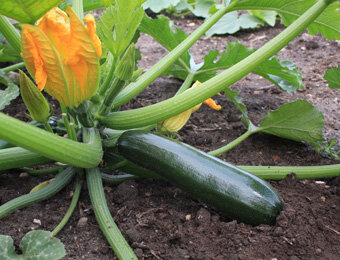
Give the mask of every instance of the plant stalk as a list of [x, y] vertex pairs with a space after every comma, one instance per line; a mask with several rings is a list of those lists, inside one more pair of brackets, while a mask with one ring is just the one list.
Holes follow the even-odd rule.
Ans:
[[7, 73], [11, 71], [14, 71], [21, 68], [25, 66], [24, 62], [21, 62], [16, 64], [0, 69], [5, 73]]
[[0, 171], [12, 169], [17, 168], [28, 167], [37, 165], [50, 163], [54, 161], [43, 156], [28, 150], [24, 149], [20, 147], [11, 147], [13, 148], [0, 149]]
[[113, 249], [115, 253], [120, 260], [128, 260], [132, 259], [137, 260], [137, 258], [133, 251], [122, 235], [114, 221], [111, 215], [106, 202], [104, 191], [102, 183], [101, 174], [98, 168], [86, 169], [86, 175], [88, 186], [89, 193], [90, 197], [96, 217], [98, 223], [109, 243]]
[[335, 165], [313, 166], [236, 166], [251, 173], [263, 179], [278, 180], [286, 178], [287, 174], [295, 173], [298, 179], [306, 179], [313, 178], [311, 179], [322, 178], [327, 178], [340, 176], [340, 164], [333, 164]]
[[78, 180], [73, 194], [72, 200], [66, 213], [62, 220], [58, 225], [52, 232], [52, 236], [54, 236], [55, 237], [62, 229], [67, 223], [72, 215], [77, 204], [80, 196], [82, 185], [83, 182], [80, 180]]
[[104, 182], [108, 184], [114, 185], [119, 184], [127, 180], [136, 180], [142, 178], [140, 177], [135, 175], [129, 174], [115, 175], [111, 175], [103, 173], [101, 173], [101, 177], [103, 181]]
[[0, 31], [9, 43], [17, 53], [18, 54], [20, 54], [21, 50], [21, 40], [19, 32], [17, 30], [9, 20], [4, 16], [0, 15]]
[[[220, 74], [205, 82], [199, 86], [186, 92], [169, 99], [153, 105], [137, 109], [119, 112], [114, 112], [107, 116], [97, 118], [101, 123], [107, 127], [117, 129], [129, 129], [143, 126], [159, 122], [185, 111], [200, 103], [241, 79], [253, 70], [263, 62], [271, 57], [279, 51], [298, 35], [323, 12], [327, 5], [323, 0], [320, 0], [309, 9], [293, 23], [277, 36], [269, 42], [252, 54]], [[147, 82], [143, 77], [143, 81]], [[129, 100], [124, 98], [124, 101]], [[177, 54], [177, 47], [175, 50]]]
[[27, 168], [24, 168], [26, 167], [19, 169], [27, 173], [32, 176], [39, 176], [48, 174], [55, 173], [59, 172], [65, 169], [65, 167], [59, 166], [55, 167], [47, 168], [35, 170]]
[[195, 74], [195, 72], [190, 72], [187, 76], [185, 80], [180, 88], [175, 95], [176, 96], [182, 93], [186, 90], [190, 88], [192, 84]]
[[[102, 156], [102, 150], [100, 137], [98, 131], [92, 128], [86, 128], [85, 132], [88, 142], [82, 143], [70, 140], [56, 135], [1, 113], [0, 114], [0, 139], [3, 139], [14, 145], [19, 146], [53, 160], [83, 168], [88, 168], [96, 166], [100, 163]], [[25, 164], [18, 167], [26, 166]]]
[[207, 153], [213, 156], [216, 156], [226, 152], [231, 149], [238, 145], [239, 144], [246, 139], [255, 132], [249, 130], [231, 142], [224, 146], [215, 150], [209, 152]]

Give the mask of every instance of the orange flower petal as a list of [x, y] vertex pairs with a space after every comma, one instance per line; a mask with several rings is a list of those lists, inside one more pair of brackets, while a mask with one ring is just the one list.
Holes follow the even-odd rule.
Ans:
[[47, 76], [46, 71], [44, 66], [44, 62], [41, 56], [39, 44], [40, 43], [36, 42], [29, 31], [29, 30], [25, 29], [25, 25], [23, 25], [23, 29], [21, 34], [22, 36], [22, 56], [26, 63], [27, 67], [31, 72], [34, 76], [36, 82], [38, 86], [39, 90], [43, 90], [46, 84], [47, 78]]
[[221, 110], [222, 107], [221, 106], [216, 104], [214, 100], [211, 98], [210, 98], [206, 100], [202, 103], [209, 105], [208, 106], [214, 109], [215, 110]]
[[91, 38], [89, 34], [82, 23], [78, 18], [74, 12], [72, 8], [68, 8], [66, 11], [70, 18], [70, 26], [71, 36], [72, 36], [69, 48], [67, 50], [67, 58], [65, 61], [65, 65], [70, 67], [76, 79], [79, 84], [76, 88], [77, 92], [77, 97], [81, 97], [81, 100], [78, 101], [90, 99], [97, 89], [99, 80], [99, 63], [97, 53]]
[[[58, 99], [58, 101], [67, 105], [70, 103], [70, 94], [67, 90], [67, 84], [65, 78], [65, 73], [64, 69], [62, 65], [61, 58], [52, 43], [40, 29], [34, 26], [26, 24], [27, 25], [22, 25], [23, 31], [29, 33], [34, 41], [38, 47], [40, 56], [44, 63], [44, 69], [46, 73], [47, 77], [45, 89], [48, 93]], [[23, 51], [22, 51], [24, 59], [32, 73], [38, 74], [31, 68], [32, 58], [30, 55], [30, 46], [25, 44], [25, 37], [23, 37], [22, 40]]]
[[97, 55], [99, 58], [102, 54], [102, 51], [101, 42], [99, 38], [96, 34], [96, 24], [93, 15], [89, 14], [87, 14], [84, 19], [84, 21], [86, 25], [86, 29], [88, 32], [91, 38], [93, 43], [96, 50]]

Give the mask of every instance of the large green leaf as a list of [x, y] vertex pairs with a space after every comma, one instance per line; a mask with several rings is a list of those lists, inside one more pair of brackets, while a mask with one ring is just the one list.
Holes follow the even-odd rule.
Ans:
[[324, 78], [325, 79], [327, 80], [330, 88], [340, 88], [340, 67], [336, 68], [332, 68], [326, 71]]
[[176, 6], [180, 1], [181, 0], [148, 0], [143, 4], [143, 8], [148, 9], [148, 8], [154, 12], [157, 13], [164, 9], [166, 9], [172, 6]]
[[248, 14], [243, 14], [239, 15], [237, 11], [233, 11], [233, 12], [228, 13], [221, 18], [218, 22], [209, 29], [206, 33], [207, 36], [211, 36], [215, 34], [232, 34], [240, 30], [241, 29], [250, 29], [255, 28], [259, 26], [264, 25], [264, 22], [260, 19], [255, 16]]
[[105, 46], [109, 49], [114, 56], [119, 56], [130, 44], [142, 19], [144, 14], [144, 10], [141, 6], [145, 0], [114, 0], [114, 4], [106, 9], [103, 13], [98, 24], [98, 33]]
[[16, 255], [15, 250], [14, 244], [12, 238], [8, 236], [0, 235], [0, 260], [13, 260], [19, 258], [25, 260], [56, 260], [60, 259], [65, 256], [66, 252], [65, 251], [64, 246], [58, 238], [52, 237], [52, 233], [47, 231], [39, 230], [31, 231], [24, 236], [20, 244], [20, 248], [22, 251], [22, 255]]
[[274, 135], [291, 140], [310, 143], [313, 147], [317, 147], [319, 142], [325, 141], [324, 140], [322, 133], [324, 126], [324, 117], [322, 113], [311, 104], [304, 100], [298, 100], [291, 103], [284, 104], [277, 111], [272, 111], [263, 119], [261, 124], [257, 130], [266, 133]]
[[2, 0], [0, 7], [0, 14], [11, 18], [24, 23], [28, 23], [32, 24], [44, 14], [53, 7], [58, 5], [65, 0], [48, 0], [50, 1], [42, 0]]
[[[236, 10], [267, 10], [276, 11], [280, 15], [282, 19], [282, 23], [287, 26], [289, 25], [305, 12], [308, 9], [319, 0], [282, 0], [278, 1], [268, 0], [233, 0], [236, 4], [233, 9]], [[335, 1], [335, 2], [329, 5], [324, 11], [308, 28], [309, 33], [314, 35], [319, 32], [324, 35], [325, 39], [340, 39], [340, 11], [339, 9], [340, 5], [339, 1]]]

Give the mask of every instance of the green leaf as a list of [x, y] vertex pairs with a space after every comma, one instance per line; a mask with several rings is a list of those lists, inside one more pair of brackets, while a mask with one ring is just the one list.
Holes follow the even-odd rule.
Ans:
[[0, 84], [3, 84], [7, 86], [7, 88], [3, 90], [0, 90], [0, 110], [4, 109], [7, 105], [9, 105], [11, 101], [18, 97], [19, 93], [19, 89], [17, 85], [14, 84], [12, 80], [8, 77], [7, 77], [5, 73], [0, 69]]
[[[114, 0], [83, 0], [83, 6], [84, 12], [86, 12], [102, 8], [110, 6], [112, 3], [113, 5]], [[65, 1], [61, 4], [58, 6], [62, 9], [65, 10], [67, 5], [72, 6], [72, 0], [68, 0], [66, 1]]]
[[162, 10], [166, 9], [172, 6], [176, 6], [180, 1], [181, 0], [148, 0], [143, 4], [143, 8], [145, 9], [149, 9], [148, 8], [153, 11], [153, 12], [158, 13]]
[[256, 17], [249, 14], [243, 14], [239, 16], [237, 12], [238, 11], [236, 11], [225, 14], [215, 25], [213, 25], [206, 33], [207, 36], [211, 36], [217, 34], [231, 34], [235, 33], [241, 29], [250, 29], [255, 28], [264, 24], [262, 20]]
[[[145, 15], [140, 25], [139, 29], [140, 31], [149, 35], [160, 44], [169, 51], [175, 49], [181, 42], [187, 38], [187, 34], [183, 31], [177, 28], [170, 19], [166, 17], [161, 15], [156, 18], [158, 19], [152, 19], [146, 15]], [[190, 66], [190, 62], [191, 58], [189, 52], [187, 52], [179, 58], [163, 75], [173, 75], [178, 78], [184, 79], [189, 72], [191, 71]]]
[[252, 72], [255, 73], [267, 79], [288, 93], [296, 92], [296, 88], [303, 89], [303, 85], [302, 78], [300, 71], [296, 68], [296, 64], [290, 61], [281, 61], [276, 57], [272, 57], [272, 58], [263, 63]]
[[234, 105], [239, 109], [242, 114], [242, 123], [243, 121], [245, 125], [248, 126], [253, 123], [249, 120], [247, 108], [243, 102], [242, 98], [239, 97], [239, 92], [237, 91], [232, 90], [228, 87], [223, 90], [226, 97], [233, 102]]
[[252, 10], [252, 12], [251, 13], [256, 17], [260, 19], [270, 25], [270, 26], [274, 26], [276, 22], [276, 18], [278, 14], [277, 13], [276, 11], [258, 10]]
[[191, 12], [197, 17], [202, 17], [206, 18], [210, 16], [211, 15], [209, 12], [210, 8], [215, 4], [215, 0], [198, 0], [193, 8], [190, 8]]
[[23, 238], [20, 244], [20, 248], [23, 254], [18, 256], [15, 252], [14, 242], [12, 238], [8, 236], [0, 235], [0, 255], [2, 260], [11, 260], [19, 258], [25, 260], [33, 259], [36, 260], [56, 260], [60, 259], [66, 255], [65, 251], [64, 246], [58, 238], [52, 237], [52, 233], [47, 231], [39, 230], [28, 232]]
[[129, 46], [144, 15], [144, 11], [141, 5], [144, 1], [142, 0], [134, 1], [136, 0], [115, 0], [113, 5], [107, 8], [103, 13], [98, 24], [98, 33], [105, 46], [109, 49], [112, 54], [117, 57], [122, 54], [125, 49]]
[[311, 104], [304, 100], [298, 100], [291, 103], [284, 104], [277, 111], [272, 111], [263, 119], [261, 124], [257, 130], [269, 134], [296, 141], [309, 143], [315, 148], [319, 146], [319, 142], [325, 141], [324, 140], [322, 133], [324, 126], [324, 117], [322, 113]]
[[11, 18], [24, 23], [28, 23], [32, 24], [44, 14], [53, 7], [58, 5], [64, 1], [62, 0], [48, 0], [50, 1], [42, 0], [2, 0], [0, 7], [0, 14]]
[[[308, 9], [319, 0], [306, 0], [302, 1], [296, 0], [282, 0], [278, 1], [268, 0], [256, 0], [258, 1], [250, 0], [233, 0], [236, 4], [233, 9], [236, 10], [268, 10], [275, 11], [281, 16], [282, 22], [285, 26], [289, 25], [305, 12]], [[325, 39], [340, 39], [340, 10], [339, 12], [340, 3], [337, 1], [329, 5], [324, 11], [307, 29], [310, 34], [315, 35], [319, 32], [324, 35]]]
[[[232, 66], [253, 53], [255, 49], [248, 48], [236, 41], [228, 44], [226, 50], [220, 54], [218, 51], [210, 51], [204, 58], [204, 63], [196, 73], [195, 79], [203, 82], [211, 78], [216, 75], [218, 70], [223, 70]], [[303, 88], [303, 86], [301, 74], [294, 63], [289, 61], [281, 61], [275, 57], [272, 58], [264, 62], [253, 71], [253, 73], [257, 74], [267, 79], [284, 90], [289, 93], [295, 92], [297, 88]], [[217, 60], [216, 60], [219, 56], [221, 57]]]
[[340, 67], [336, 68], [332, 68], [326, 71], [325, 76], [324, 74], [324, 79], [327, 80], [330, 88], [340, 88]]

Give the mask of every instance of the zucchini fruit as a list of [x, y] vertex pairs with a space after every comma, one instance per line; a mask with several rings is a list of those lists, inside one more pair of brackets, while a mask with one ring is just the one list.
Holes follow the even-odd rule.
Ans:
[[215, 207], [224, 214], [243, 222], [254, 225], [263, 224], [274, 224], [277, 216], [283, 208], [283, 203], [279, 195], [268, 183], [249, 173], [219, 159], [188, 145], [170, 140], [148, 132], [136, 130], [125, 131], [118, 139], [117, 144], [118, 153], [130, 161], [149, 170], [150, 170], [180, 187], [193, 196]]

